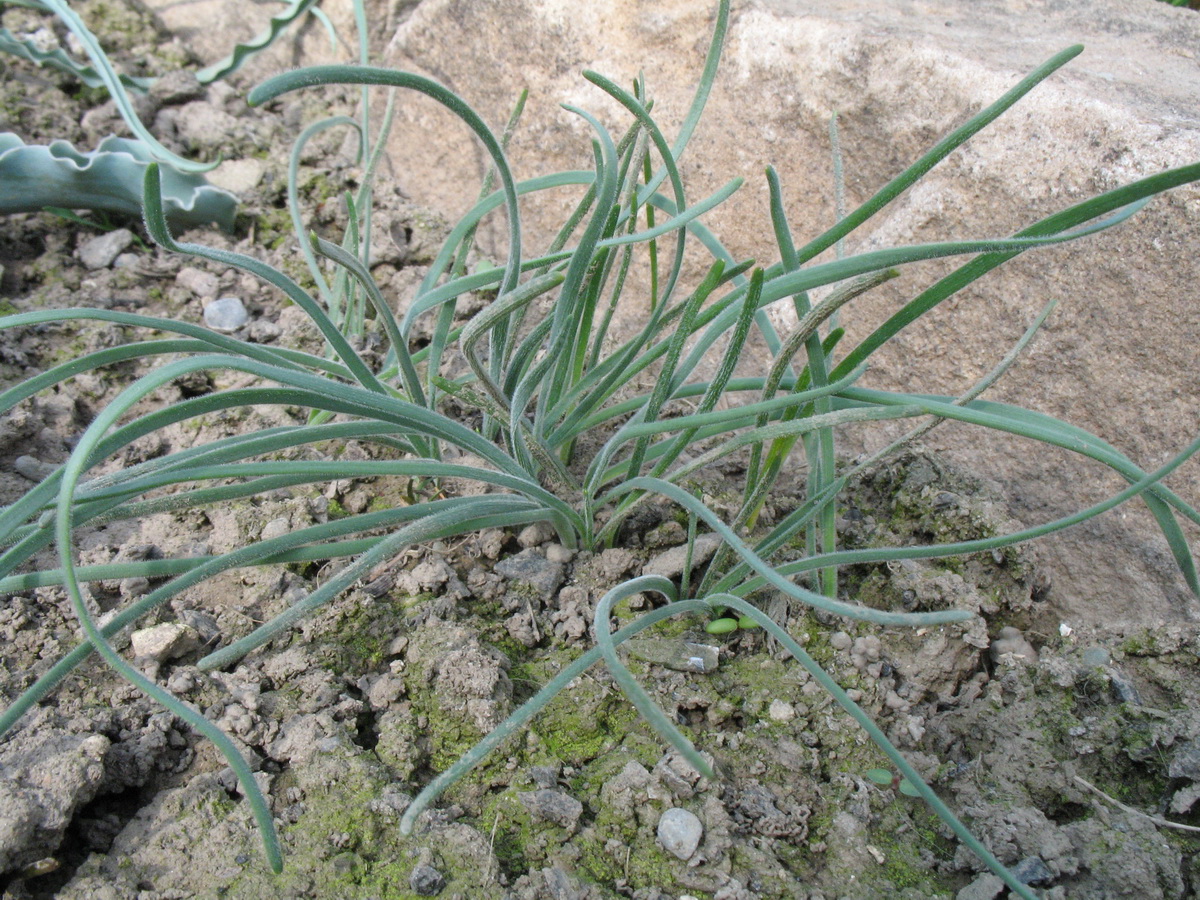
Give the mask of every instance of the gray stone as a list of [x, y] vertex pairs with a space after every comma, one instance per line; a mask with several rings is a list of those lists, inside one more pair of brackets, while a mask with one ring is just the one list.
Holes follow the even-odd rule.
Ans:
[[631, 656], [675, 670], [703, 674], [709, 674], [715, 671], [719, 664], [719, 648], [713, 645], [703, 644], [676, 638], [634, 638], [626, 643]]
[[224, 160], [221, 165], [207, 175], [209, 182], [213, 185], [234, 194], [240, 195], [253, 189], [261, 182], [266, 170], [264, 163], [258, 159], [248, 158], [249, 159]]
[[225, 332], [232, 332], [245, 325], [249, 318], [248, 314], [240, 298], [234, 297], [223, 297], [211, 302], [204, 310], [204, 319], [207, 326], [215, 330]]
[[[674, 579], [682, 576], [688, 548], [684, 545], [669, 549], [647, 562], [643, 568], [643, 575], [657, 575]], [[697, 537], [694, 544], [691, 561], [693, 569], [709, 561], [722, 542], [717, 534], [704, 534]]]
[[200, 148], [210, 148], [218, 150], [227, 145], [232, 137], [244, 131], [236, 118], [217, 106], [204, 100], [196, 100], [179, 107], [177, 116], [173, 120], [180, 139], [188, 145]]
[[118, 255], [133, 243], [133, 235], [130, 230], [121, 228], [90, 239], [79, 246], [76, 255], [86, 268], [93, 270], [105, 268], [111, 265]]
[[986, 873], [976, 878], [973, 882], [960, 890], [956, 895], [956, 900], [994, 900], [1002, 894], [1005, 886], [1000, 878], [990, 873]]
[[57, 466], [39, 460], [33, 456], [23, 455], [16, 458], [13, 465], [17, 473], [29, 480], [38, 483], [42, 481], [56, 470]]
[[135, 657], [152, 659], [158, 662], [163, 662], [183, 655], [201, 646], [200, 636], [191, 626], [177, 623], [166, 623], [135, 631], [131, 635], [132, 650]]
[[537, 896], [546, 896], [548, 900], [578, 900], [582, 895], [582, 889], [577, 879], [572, 877], [568, 872], [558, 866], [544, 868], [540, 871], [545, 883], [546, 895], [541, 894]]
[[1054, 874], [1040, 857], [1032, 856], [1023, 859], [1011, 868], [1013, 875], [1024, 884], [1043, 884], [1054, 880]]
[[773, 721], [780, 722], [788, 722], [795, 718], [796, 712], [792, 704], [782, 700], [777, 699], [771, 701], [768, 711], [768, 715]]
[[1083, 651], [1081, 658], [1084, 665], [1091, 668], [1107, 666], [1111, 659], [1111, 654], [1105, 648], [1099, 647], [1090, 647]]
[[205, 93], [205, 89], [198, 80], [194, 72], [187, 70], [177, 70], [172, 72], [168, 72], [157, 78], [149, 90], [149, 96], [160, 105], [173, 105], [201, 99]]
[[94, 798], [105, 776], [104, 758], [111, 742], [101, 735], [70, 734], [56, 731], [41, 735], [30, 735], [28, 740], [9, 743], [0, 752], [0, 872], [8, 872], [41, 859], [56, 850], [75, 813]]
[[563, 566], [546, 558], [535, 550], [527, 549], [496, 564], [494, 571], [508, 580], [526, 585], [534, 590], [544, 602], [552, 598], [564, 581], [565, 575]]
[[285, 516], [273, 519], [264, 525], [260, 535], [261, 539], [265, 541], [284, 536], [290, 532], [291, 528], [289, 518]]
[[191, 626], [197, 633], [202, 641], [206, 644], [216, 639], [220, 634], [220, 628], [215, 618], [203, 611], [185, 608], [176, 611], [178, 620], [184, 624]]
[[1200, 782], [1200, 740], [1192, 740], [1182, 745], [1174, 752], [1168, 767], [1168, 775], [1172, 778], [1185, 778], [1195, 782]]
[[415, 867], [410, 874], [409, 883], [411, 889], [420, 896], [435, 896], [443, 890], [446, 884], [445, 879], [437, 869], [427, 864], [422, 864]]
[[1108, 670], [1112, 691], [1118, 702], [1141, 706], [1142, 702], [1140, 695], [1132, 681], [1114, 670]]
[[203, 299], [215, 298], [219, 289], [219, 281], [216, 275], [191, 266], [183, 266], [175, 277], [176, 284]]
[[554, 535], [553, 529], [544, 523], [536, 522], [524, 527], [517, 535], [518, 544], [525, 549], [536, 547], [550, 540]]
[[530, 812], [534, 815], [570, 831], [574, 831], [584, 807], [581, 802], [560, 791], [547, 789], [519, 793], [518, 797]]
[[657, 836], [664, 849], [680, 859], [685, 861], [693, 855], [698, 847], [703, 834], [703, 825], [697, 816], [687, 810], [677, 807], [673, 807], [666, 810], [660, 818], [657, 828]]
[[1182, 815], [1188, 813], [1200, 798], [1200, 786], [1194, 783], [1175, 792], [1171, 798], [1170, 807], [1171, 812]]
[[576, 552], [558, 543], [550, 543], [544, 548], [547, 559], [553, 562], [564, 564], [569, 563], [575, 556]]

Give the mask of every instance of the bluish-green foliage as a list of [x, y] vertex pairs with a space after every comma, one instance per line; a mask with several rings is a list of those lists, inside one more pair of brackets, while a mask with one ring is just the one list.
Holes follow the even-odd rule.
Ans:
[[[46, 146], [28, 145], [12, 133], [0, 133], [0, 214], [40, 211], [49, 207], [76, 208], [136, 216], [142, 211], [142, 187], [147, 166], [154, 161], [143, 142], [111, 136], [104, 138], [93, 152], [81, 153], [65, 141], [55, 141]], [[212, 223], [232, 232], [237, 202], [234, 196], [209, 184], [203, 176], [162, 169], [165, 214], [174, 228], [185, 229]]]
[[[174, 240], [158, 165], [147, 166], [144, 184], [146, 229], [161, 246], [249, 272], [269, 282], [306, 313], [326, 340], [325, 356], [241, 342], [185, 323], [106, 310], [72, 309], [8, 316], [0, 327], [89, 319], [160, 330], [166, 338], [105, 350], [73, 360], [0, 394], [2, 410], [79, 373], [129, 359], [162, 360], [96, 416], [65, 465], [0, 513], [0, 591], [63, 584], [88, 637], [0, 717], [3, 732], [91, 652], [221, 744], [254, 804], [273, 865], [280, 859], [266, 804], [231, 745], [215, 729], [129, 667], [108, 643], [111, 636], [196, 583], [232, 568], [309, 560], [347, 560], [307, 597], [250, 634], [217, 648], [199, 663], [206, 669], [228, 666], [291, 627], [408, 546], [487, 528], [546, 521], [566, 547], [607, 547], [637, 505], [652, 499], [684, 509], [693, 539], [699, 522], [724, 542], [697, 585], [641, 577], [614, 588], [598, 605], [594, 627], [597, 643], [421, 794], [403, 821], [407, 829], [423, 808], [590, 665], [603, 661], [643, 716], [703, 772], [709, 767], [619, 661], [616, 646], [667, 617], [700, 613], [716, 620], [714, 631], [757, 626], [767, 629], [868, 733], [909, 786], [1021, 897], [1033, 896], [958, 821], [865, 714], [798, 644], [749, 600], [764, 587], [835, 615], [895, 626], [930, 626], [970, 618], [963, 609], [910, 613], [868, 608], [838, 594], [837, 568], [855, 563], [936, 557], [1000, 548], [1068, 527], [1136, 496], [1150, 505], [1187, 583], [1200, 594], [1194, 563], [1177, 519], [1200, 516], [1159, 481], [1198, 449], [1199, 440], [1149, 474], [1097, 437], [1048, 416], [978, 398], [1031, 338], [1050, 308], [987, 377], [961, 398], [872, 390], [856, 386], [873, 353], [931, 309], [1009, 258], [1115, 226], [1163, 190], [1200, 180], [1200, 163], [1154, 175], [1062, 210], [1009, 237], [901, 247], [815, 262], [1081, 50], [1076, 46], [1057, 55], [947, 137], [834, 227], [798, 246], [783, 212], [783, 187], [772, 171], [766, 178], [779, 261], [763, 268], [733, 259], [699, 219], [742, 186], [735, 180], [700, 202], [690, 202], [677, 167], [713, 84], [728, 22], [728, 1], [721, 0], [711, 50], [690, 110], [672, 143], [651, 115], [643, 82], [630, 92], [594, 72], [584, 77], [629, 112], [628, 131], [611, 136], [586, 109], [568, 108], [592, 129], [593, 168], [515, 181], [505, 157], [506, 136], [496, 136], [460, 96], [424, 76], [362, 65], [309, 68], [272, 78], [249, 95], [254, 105], [321, 84], [353, 84], [422, 93], [457, 115], [480, 143], [494, 166], [477, 203], [451, 231], [403, 321], [397, 318], [371, 278], [368, 257], [370, 189], [350, 199], [351, 227], [342, 247], [305, 234], [297, 203], [293, 213], [320, 297], [253, 257]], [[1071, 516], [1009, 535], [948, 545], [841, 551], [833, 525], [838, 494], [853, 471], [837, 471], [835, 433], [844, 425], [896, 419], [918, 420], [908, 439], [947, 419], [965, 422], [1067, 449], [1110, 467], [1130, 484], [1117, 496]], [[351, 515], [213, 556], [76, 567], [75, 532], [82, 525], [251, 497], [272, 490], [356, 477], [473, 480], [492, 492]], [[141, 436], [197, 416], [260, 403], [310, 409], [308, 423], [219, 439], [85, 481], [88, 472]], [[839, 310], [913, 261], [969, 257], [852, 348], [830, 323]], [[578, 203], [551, 245], [530, 255], [521, 222], [521, 197], [573, 185]], [[746, 447], [751, 457], [738, 509], [724, 518], [692, 494], [689, 477]], [[242, 372], [261, 381], [139, 414], [137, 404], [174, 379], [199, 371]], [[139, 576], [167, 579], [100, 628], [84, 602], [83, 582]], [[759, 510], [789, 459], [802, 453], [811, 473], [806, 503], [770, 527], [758, 525]], [[467, 273], [466, 261], [479, 221], [503, 209], [508, 249], [502, 266]], [[351, 439], [380, 446], [385, 458], [330, 464], [287, 458], [298, 447]], [[613, 606], [637, 591], [658, 593], [667, 603], [610, 635]], [[610, 333], [612, 310], [635, 293], [648, 299], [640, 332], [620, 340]], [[346, 336], [371, 321], [390, 349], [380, 366], [369, 364]], [[370, 123], [338, 119], [308, 129], [298, 147], [320, 128], [352, 125], [374, 169], [383, 135], [371, 140]], [[771, 360], [762, 373], [737, 377], [735, 367], [752, 339], [768, 347]], [[801, 320], [791, 334], [777, 335], [764, 310], [781, 299], [792, 302]], [[490, 305], [456, 328], [456, 308], [469, 292], [494, 290]], [[59, 570], [12, 574], [52, 542], [58, 544]], [[689, 245], [713, 257], [705, 275], [689, 285], [682, 274]], [[432, 340], [418, 352], [409, 347], [409, 327], [421, 315], [434, 319]], [[477, 412], [477, 429], [442, 411], [448, 396]], [[451, 377], [445, 350], [456, 343], [468, 363], [468, 374]], [[648, 281], [632, 291], [636, 254], [648, 261]], [[334, 262], [338, 283], [324, 282], [320, 259]], [[643, 394], [631, 386], [652, 376], [653, 387]], [[597, 449], [583, 460], [575, 450], [584, 442]], [[817, 304], [808, 292], [831, 288]]]

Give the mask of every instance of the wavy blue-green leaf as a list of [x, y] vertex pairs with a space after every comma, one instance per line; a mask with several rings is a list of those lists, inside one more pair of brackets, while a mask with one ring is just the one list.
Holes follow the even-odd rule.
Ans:
[[200, 163], [185, 159], [166, 148], [149, 132], [141, 121], [130, 99], [120, 78], [100, 44], [81, 19], [64, 0], [42, 0], [45, 6], [57, 15], [75, 36], [88, 54], [96, 71], [101, 78], [121, 116], [135, 137], [147, 144], [154, 158], [183, 172], [198, 173], [209, 171], [219, 165], [220, 160], [209, 163]]
[[[94, 152], [81, 153], [63, 139], [47, 145], [28, 145], [13, 133], [0, 133], [0, 213], [37, 212], [49, 207], [80, 208], [140, 217], [142, 213], [143, 176], [156, 157], [144, 142], [113, 136], [105, 137]], [[164, 165], [162, 171], [164, 211], [173, 228], [183, 229], [214, 223], [229, 233], [233, 230], [238, 198], [209, 184], [202, 175], [185, 173]]]
[[[91, 88], [103, 87], [105, 82], [98, 72], [92, 67], [78, 61], [57, 47], [49, 51], [41, 51], [31, 39], [20, 39], [5, 28], [0, 28], [0, 50], [40, 66], [47, 66], [72, 75]], [[156, 79], [119, 74], [119, 78], [126, 88], [145, 94]]]
[[266, 29], [249, 41], [237, 45], [229, 56], [197, 72], [196, 77], [201, 84], [208, 84], [226, 77], [239, 69], [243, 63], [271, 45], [278, 36], [291, 24], [311, 9], [318, 0], [291, 0], [289, 6], [283, 11], [271, 18]]

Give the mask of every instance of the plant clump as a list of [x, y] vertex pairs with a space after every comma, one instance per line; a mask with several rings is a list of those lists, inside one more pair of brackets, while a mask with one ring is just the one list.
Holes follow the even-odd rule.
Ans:
[[[210, 740], [229, 770], [156, 799], [113, 849], [142, 877], [150, 857], [190, 853], [189, 818], [248, 844], [253, 823], [275, 874], [291, 856], [307, 890], [368, 897], [400, 881], [419, 894], [448, 879], [467, 889], [539, 877], [572, 888], [552, 849], [569, 839], [576, 871], [600, 883], [679, 884], [704, 893], [785, 896], [815, 860], [796, 849], [811, 843], [827, 874], [881, 866], [880, 888], [933, 896], [945, 870], [984, 866], [1020, 897], [1034, 896], [1020, 869], [1034, 844], [1007, 837], [1016, 824], [1065, 847], [1040, 861], [1054, 879], [1100, 862], [1074, 842], [1093, 836], [1086, 822], [1060, 827], [1032, 804], [966, 825], [938, 793], [968, 793], [969, 736], [939, 733], [941, 760], [923, 750], [932, 707], [1037, 691], [1034, 665], [1049, 666], [1017, 628], [1039, 629], [1036, 583], [1016, 546], [1140, 497], [1156, 518], [1186, 583], [1200, 587], [1180, 521], [1200, 515], [1160, 481], [1197, 451], [1200, 439], [1150, 473], [1092, 435], [1045, 415], [979, 398], [1037, 334], [1049, 305], [988, 376], [959, 398], [863, 387], [870, 356], [912, 322], [1011, 257], [1115, 227], [1163, 191], [1200, 180], [1200, 164], [1159, 173], [1073, 205], [1008, 237], [884, 249], [828, 260], [827, 253], [1081, 50], [1058, 53], [825, 232], [797, 246], [775, 171], [765, 173], [778, 262], [736, 261], [700, 221], [743, 185], [738, 180], [695, 202], [677, 168], [716, 77], [730, 9], [722, 0], [693, 104], [673, 142], [657, 123], [644, 77], [628, 90], [594, 71], [583, 77], [627, 113], [627, 131], [613, 135], [585, 108], [567, 107], [590, 131], [593, 168], [515, 181], [505, 154], [526, 97], [498, 135], [458, 95], [428, 77], [366, 65], [357, 65], [313, 67], [273, 77], [248, 95], [256, 108], [325, 84], [364, 89], [361, 115], [317, 120], [299, 133], [288, 164], [287, 208], [300, 253], [274, 266], [223, 241], [185, 242], [174, 233], [167, 185], [172, 171], [202, 172], [149, 137], [90, 33], [59, 0], [44, 0], [79, 37], [150, 157], [139, 174], [146, 233], [160, 249], [193, 260], [192, 285], [263, 283], [320, 337], [317, 345], [282, 342], [282, 327], [225, 332], [180, 319], [83, 306], [26, 311], [0, 319], [0, 332], [88, 321], [107, 323], [111, 336], [0, 393], [0, 409], [28, 409], [72, 382], [135, 367], [134, 378], [104, 395], [65, 458], [0, 510], [0, 591], [19, 596], [59, 588], [84, 637], [31, 677], [0, 718], [0, 733], [13, 729], [94, 655], [164, 715], [160, 735], [192, 729]], [[925, 454], [895, 455], [947, 419], [1078, 452], [1116, 471], [1130, 486], [1104, 502], [1035, 528], [1004, 520]], [[373, 216], [384, 136], [405, 91], [427, 96], [467, 124], [492, 165], [475, 206], [452, 227], [418, 213]], [[305, 148], [333, 128], [357, 138], [361, 168], [339, 243], [305, 223], [299, 193]], [[835, 318], [914, 261], [970, 256], [852, 348]], [[136, 527], [160, 516], [193, 516], [206, 539], [127, 552], [108, 545], [101, 526]], [[403, 316], [392, 308], [372, 271], [381, 233], [426, 269]], [[548, 247], [526, 247], [521, 197], [570, 186], [576, 203]], [[911, 418], [914, 429], [873, 457], [846, 466], [835, 453], [840, 428]], [[234, 870], [216, 854], [194, 877], [250, 895], [273, 878], [240, 853]], [[128, 629], [172, 622], [190, 629], [187, 647], [131, 656], [122, 645]], [[479, 261], [475, 229], [502, 210], [508, 246], [498, 265]], [[641, 331], [614, 335], [613, 311], [636, 294], [647, 299]], [[724, 780], [721, 758], [754, 749], [763, 761], [755, 779]], [[229, 596], [221, 617], [199, 615], [183, 598], [214, 587]], [[666, 815], [703, 822], [704, 838], [662, 838]], [[877, 846], [867, 828], [874, 818], [921, 840]], [[773, 302], [791, 303], [799, 324], [781, 335], [765, 312]], [[753, 345], [767, 349], [767, 365], [747, 376], [740, 365]], [[372, 117], [366, 88], [389, 88], [381, 122]], [[710, 257], [694, 280], [684, 261], [692, 244]], [[493, 841], [460, 817], [492, 816]], [[803, 486], [781, 496], [798, 461], [806, 468]], [[81, 871], [114, 879], [112, 856]], [[1064, 677], [1047, 690], [1057, 698], [1082, 682]], [[664, 542], [671, 561], [637, 555]], [[720, 861], [755, 875], [743, 886]], [[270, 34], [308, 7], [296, 2]], [[419, 792], [392, 791], [394, 774]]]

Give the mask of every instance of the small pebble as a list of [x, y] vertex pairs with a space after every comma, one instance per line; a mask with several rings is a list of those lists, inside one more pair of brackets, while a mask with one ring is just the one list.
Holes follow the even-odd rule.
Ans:
[[1195, 782], [1200, 782], [1200, 739], [1195, 739], [1183, 744], [1175, 749], [1168, 766], [1168, 776], [1173, 779], [1183, 778]]
[[716, 670], [719, 664], [719, 647], [679, 639], [661, 638], [639, 638], [629, 641], [626, 645], [631, 656], [677, 671], [708, 674]]
[[1024, 884], [1041, 884], [1050, 882], [1054, 880], [1054, 874], [1040, 857], [1032, 856], [1023, 859], [1010, 869], [1014, 876]]
[[204, 310], [204, 320], [206, 325], [215, 330], [225, 332], [232, 332], [245, 325], [249, 318], [248, 314], [241, 300], [235, 297], [223, 297], [210, 303]]
[[510, 581], [524, 584], [531, 588], [547, 603], [552, 599], [565, 579], [565, 573], [562, 564], [550, 561], [533, 549], [526, 549], [496, 564], [493, 571]]
[[1135, 705], [1141, 705], [1142, 703], [1139, 692], [1130, 680], [1119, 674], [1110, 670], [1110, 684], [1113, 693], [1119, 702]]
[[780, 722], [786, 722], [792, 720], [797, 715], [792, 705], [784, 701], [776, 699], [769, 704], [768, 715], [773, 721]]
[[91, 270], [96, 270], [106, 268], [111, 265], [120, 253], [130, 246], [133, 241], [133, 235], [130, 230], [121, 228], [90, 239], [79, 246], [76, 254], [85, 267]]
[[528, 810], [534, 815], [569, 831], [573, 831], [583, 811], [583, 807], [581, 802], [560, 791], [548, 789], [541, 789], [536, 791], [519, 793], [518, 797]]
[[986, 873], [976, 878], [972, 883], [959, 890], [956, 896], [956, 900], [994, 900], [1002, 895], [1005, 891], [1005, 886], [1003, 881], [992, 873]]
[[681, 860], [687, 860], [694, 854], [698, 847], [703, 834], [703, 825], [697, 816], [682, 808], [674, 807], [668, 809], [662, 814], [657, 829], [657, 836], [663, 848]]
[[517, 536], [518, 543], [522, 548], [527, 549], [538, 546], [550, 540], [553, 535], [552, 528], [538, 521], [527, 526], [520, 531]]
[[1106, 666], [1110, 661], [1111, 657], [1109, 653], [1106, 649], [1099, 647], [1091, 647], [1083, 651], [1082, 657], [1082, 661], [1085, 666], [1092, 668]]
[[550, 543], [545, 548], [546, 557], [549, 561], [564, 564], [569, 562], [575, 557], [575, 552], [557, 543]]
[[52, 464], [43, 462], [30, 455], [21, 455], [14, 462], [14, 467], [18, 474], [31, 481], [40, 483], [58, 468]]
[[290, 521], [288, 517], [279, 517], [268, 522], [263, 528], [261, 534], [261, 539], [265, 541], [284, 536], [290, 532]]
[[213, 274], [194, 267], [184, 266], [177, 274], [175, 280], [179, 286], [203, 299], [216, 298], [219, 288], [219, 281], [217, 276]]
[[1037, 665], [1039, 658], [1037, 652], [1017, 628], [1010, 626], [1002, 628], [996, 638], [990, 645], [989, 654], [994, 663], [1007, 662], [1011, 664]]
[[415, 867], [410, 874], [409, 883], [411, 889], [420, 896], [434, 896], [440, 893], [444, 888], [446, 883], [444, 878], [438, 870], [428, 864], [422, 864]]
[[[656, 556], [644, 565], [642, 575], [658, 575], [672, 579], [680, 577], [683, 573], [684, 566], [687, 561], [688, 549], [685, 544], [668, 550]], [[704, 534], [697, 537], [693, 546], [690, 565], [695, 568], [709, 561], [722, 542], [717, 534]]]
[[130, 637], [134, 656], [148, 658], [160, 662], [179, 657], [198, 648], [200, 644], [199, 636], [194, 629], [189, 626], [177, 623], [166, 623], [133, 632]]

